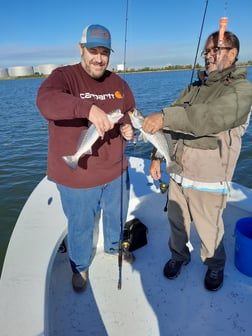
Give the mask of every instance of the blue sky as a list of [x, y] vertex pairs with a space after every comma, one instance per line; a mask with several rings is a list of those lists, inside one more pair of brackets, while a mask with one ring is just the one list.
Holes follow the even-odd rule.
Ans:
[[[0, 68], [23, 65], [36, 65], [48, 63], [65, 64], [77, 62], [80, 60], [78, 46], [83, 29], [87, 24], [98, 23], [106, 26], [112, 33], [112, 46], [115, 52], [111, 56], [110, 62], [114, 66], [125, 62], [127, 67], [137, 68], [147, 66], [156, 67], [171, 64], [193, 64], [200, 33], [201, 25], [207, 0], [128, 0], [128, 13], [126, 43], [125, 43], [126, 9], [127, 0], [91, 0], [74, 1], [44, 0], [39, 2], [27, 0], [19, 1], [13, 1], [9, 0], [1, 5], [0, 36]], [[241, 45], [239, 61], [245, 61], [252, 60], [252, 22], [251, 18], [252, 6], [252, 0], [209, 0], [200, 47], [201, 49], [207, 36], [219, 28], [219, 21], [222, 16], [228, 16], [228, 29], [235, 33], [239, 37]], [[199, 54], [198, 63], [202, 62]]]

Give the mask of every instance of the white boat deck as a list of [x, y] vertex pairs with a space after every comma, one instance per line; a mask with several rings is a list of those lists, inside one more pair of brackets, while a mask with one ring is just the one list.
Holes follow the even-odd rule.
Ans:
[[2, 336], [37, 336], [41, 335], [64, 336], [86, 335], [109, 336], [181, 336], [202, 335], [207, 336], [220, 335], [224, 336], [251, 335], [252, 325], [252, 278], [238, 271], [234, 264], [235, 238], [234, 233], [235, 223], [239, 218], [252, 216], [252, 191], [232, 183], [230, 198], [224, 216], [226, 232], [224, 240], [227, 254], [227, 261], [223, 288], [216, 292], [210, 292], [204, 289], [203, 282], [206, 270], [199, 257], [199, 239], [192, 225], [191, 242], [193, 247], [191, 263], [184, 267], [179, 277], [174, 280], [168, 280], [162, 275], [163, 267], [170, 256], [167, 244], [169, 233], [167, 214], [163, 210], [166, 200], [166, 194], [157, 193], [158, 189], [148, 175], [149, 161], [131, 158], [131, 177], [132, 185], [129, 218], [137, 217], [148, 226], [148, 244], [135, 252], [136, 260], [132, 266], [123, 262], [121, 291], [117, 289], [119, 274], [117, 258], [102, 254], [102, 238], [99, 234], [96, 254], [90, 269], [90, 282], [85, 293], [75, 293], [71, 286], [71, 273], [67, 253], [58, 253], [57, 249], [66, 232], [66, 222], [61, 209], [57, 191], [52, 183], [45, 180], [37, 187], [28, 202], [29, 206], [21, 215], [14, 230], [4, 265], [0, 286], [0, 323]]

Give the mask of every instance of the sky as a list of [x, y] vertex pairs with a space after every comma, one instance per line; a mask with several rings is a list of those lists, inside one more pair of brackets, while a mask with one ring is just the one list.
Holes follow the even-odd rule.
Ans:
[[[207, 36], [214, 31], [219, 29], [220, 18], [224, 16], [228, 17], [228, 24], [227, 28], [238, 36], [241, 45], [239, 61], [252, 61], [252, 22], [251, 18], [252, 6], [252, 0], [132, 0], [76, 0], [72, 1], [46, 0], [38, 2], [31, 0], [16, 1], [9, 0], [1, 4], [0, 37], [0, 68], [6, 68], [14, 66], [34, 66], [42, 64], [70, 64], [79, 62], [80, 58], [78, 44], [85, 26], [96, 23], [106, 26], [111, 31], [113, 52], [110, 58], [110, 63], [114, 68], [118, 64], [125, 64], [127, 68], [160, 67], [171, 65], [194, 64], [197, 48], [199, 43], [199, 53], [197, 57], [197, 63], [203, 64], [200, 54]], [[206, 5], [208, 3], [202, 34], [201, 29]]]

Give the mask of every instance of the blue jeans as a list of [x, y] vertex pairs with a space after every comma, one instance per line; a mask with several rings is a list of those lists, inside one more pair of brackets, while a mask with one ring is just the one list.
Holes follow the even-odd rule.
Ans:
[[118, 250], [118, 246], [120, 238], [121, 228], [125, 223], [127, 215], [129, 199], [129, 181], [128, 170], [117, 179], [107, 184], [91, 188], [81, 189], [71, 188], [58, 184], [57, 187], [60, 193], [63, 209], [68, 221], [68, 251], [71, 265], [73, 272], [81, 272], [87, 270], [91, 264], [93, 247], [93, 235], [96, 215], [102, 208], [103, 212], [104, 251], [108, 253], [114, 253]]

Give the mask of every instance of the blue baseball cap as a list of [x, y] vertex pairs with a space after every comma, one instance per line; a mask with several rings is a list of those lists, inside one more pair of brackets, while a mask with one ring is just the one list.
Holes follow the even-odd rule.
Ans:
[[104, 47], [113, 51], [111, 48], [111, 35], [108, 29], [105, 27], [101, 25], [97, 24], [91, 24], [93, 25], [89, 25], [85, 28], [84, 29], [82, 34], [81, 43], [83, 43], [85, 47], [89, 48], [98, 47]]

